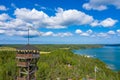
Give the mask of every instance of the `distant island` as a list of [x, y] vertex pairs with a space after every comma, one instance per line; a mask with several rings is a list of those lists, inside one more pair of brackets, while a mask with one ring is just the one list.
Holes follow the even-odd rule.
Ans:
[[120, 46], [120, 44], [105, 44], [105, 46]]

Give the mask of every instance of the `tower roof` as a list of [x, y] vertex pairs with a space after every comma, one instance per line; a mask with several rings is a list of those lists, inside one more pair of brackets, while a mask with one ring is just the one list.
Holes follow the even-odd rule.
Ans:
[[18, 50], [35, 50], [39, 51], [39, 49], [31, 45], [28, 44], [22, 47], [16, 49]]

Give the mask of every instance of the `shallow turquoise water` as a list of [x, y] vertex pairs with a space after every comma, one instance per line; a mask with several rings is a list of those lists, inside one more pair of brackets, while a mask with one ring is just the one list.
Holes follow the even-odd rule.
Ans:
[[95, 57], [106, 63], [111, 69], [116, 70], [120, 70], [120, 47], [115, 47], [111, 46], [113, 47], [107, 46], [105, 46], [101, 48], [88, 49], [78, 50], [73, 50], [73, 51], [75, 54], [86, 55], [93, 57]]

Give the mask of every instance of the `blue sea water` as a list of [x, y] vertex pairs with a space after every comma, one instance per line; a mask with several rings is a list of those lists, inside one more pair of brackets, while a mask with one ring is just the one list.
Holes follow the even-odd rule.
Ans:
[[73, 50], [73, 51], [75, 54], [86, 55], [97, 58], [104, 62], [112, 69], [116, 71], [120, 70], [120, 47], [109, 46], [105, 46], [101, 48], [86, 49], [80, 50]]

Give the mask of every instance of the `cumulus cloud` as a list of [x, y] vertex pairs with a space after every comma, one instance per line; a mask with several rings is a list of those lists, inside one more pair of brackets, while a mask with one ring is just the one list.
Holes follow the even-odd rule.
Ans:
[[111, 19], [113, 18], [108, 18], [104, 20], [99, 24], [105, 27], [110, 27], [114, 25], [116, 25], [114, 24], [118, 21], [116, 20]]
[[120, 0], [89, 0], [89, 2], [88, 3], [84, 3], [83, 6], [83, 8], [89, 10], [94, 9], [92, 10], [97, 10], [101, 11], [102, 10], [106, 10], [107, 9], [109, 5], [111, 5], [117, 8], [118, 9], [120, 9]]
[[[16, 33], [15, 35], [26, 37], [28, 37], [28, 31], [16, 31], [17, 35]], [[30, 37], [36, 37], [40, 35], [37, 31], [33, 30], [29, 30], [29, 33]]]
[[85, 14], [85, 13], [74, 9], [64, 10], [61, 8], [59, 8], [55, 11], [57, 11], [55, 14], [55, 16], [50, 16], [43, 12], [44, 11], [39, 11], [35, 9], [29, 10], [31, 9], [21, 8], [22, 9], [17, 8], [14, 13], [14, 14], [18, 20], [19, 19], [20, 19], [28, 23], [32, 24], [37, 27], [54, 28], [52, 29], [66, 28], [71, 25], [84, 25], [99, 26], [110, 27], [116, 24], [117, 20], [111, 19], [113, 18], [108, 18], [102, 21], [95, 20], [92, 16]]
[[101, 21], [96, 20], [91, 23], [91, 26], [95, 27], [96, 26], [111, 27], [113, 27], [118, 21], [111, 18], [106, 18], [105, 20]]
[[120, 29], [118, 29], [117, 32], [120, 33]]
[[94, 20], [90, 25], [94, 27], [97, 26], [99, 26], [99, 21], [98, 20]]
[[82, 30], [78, 29], [75, 31], [75, 33], [80, 34], [82, 33]]
[[21, 8], [22, 9], [17, 8], [15, 11], [14, 15], [18, 18], [23, 20], [26, 21], [30, 22], [35, 21], [39, 21], [39, 22], [47, 18], [48, 17], [47, 14], [46, 15], [43, 11], [39, 11], [35, 9], [29, 10], [31, 9]]
[[49, 31], [45, 33], [42, 32], [42, 36], [53, 36], [55, 34], [53, 32]]
[[47, 31], [49, 32], [42, 32], [42, 36], [48, 36], [61, 37], [66, 37], [74, 35], [73, 34], [69, 32], [61, 33], [54, 33], [51, 31]]
[[120, 29], [118, 29], [117, 32], [120, 33]]
[[88, 33], [84, 33], [86, 32], [79, 34], [82, 36], [90, 36], [90, 34]]
[[56, 13], [56, 17], [54, 17], [55, 20], [60, 19], [60, 22], [59, 23], [63, 25], [75, 25], [73, 24], [78, 25], [88, 24], [91, 23], [93, 21], [93, 17], [86, 14], [80, 11], [74, 9], [63, 11], [62, 8], [60, 12], [60, 8], [59, 11]]
[[90, 29], [87, 31], [85, 32], [88, 33], [90, 34], [94, 32]]
[[69, 32], [64, 32], [66, 33], [58, 33], [53, 35], [55, 36], [64, 37], [68, 37], [73, 35], [73, 34]]
[[93, 17], [86, 14], [80, 11], [74, 9], [66, 10], [65, 11], [61, 8], [59, 8], [56, 10], [57, 12], [55, 15], [55, 16], [48, 17], [50, 18], [45, 20], [45, 24], [48, 25], [45, 27], [50, 28], [66, 28], [67, 26], [74, 25], [82, 25], [89, 24], [94, 20]]
[[95, 36], [107, 38], [110, 36], [106, 33], [101, 32], [99, 33]]
[[39, 11], [35, 9], [30, 10], [25, 8], [20, 8], [22, 9], [16, 9], [14, 15], [16, 15], [16, 17], [23, 20], [27, 22], [31, 22], [32, 24], [37, 25], [40, 27], [44, 27], [43, 26], [47, 28], [65, 28], [70, 25], [82, 25], [89, 24], [94, 20], [93, 17], [86, 14], [80, 11], [74, 9], [66, 10], [65, 11], [61, 8], [58, 8], [57, 13], [56, 12], [55, 16], [49, 16], [45, 13], [43, 11]]
[[95, 33], [96, 38], [97, 37], [110, 38], [112, 36], [116, 35], [116, 32], [112, 30], [111, 30], [107, 32], [105, 32]]
[[5, 32], [5, 30], [0, 30], [0, 34], [4, 34]]
[[112, 35], [116, 34], [115, 31], [110, 30], [109, 32], [108, 30], [108, 34]]
[[1, 14], [0, 15], [0, 21], [5, 21], [9, 19], [10, 19], [9, 15], [5, 13]]
[[[35, 30], [31, 28], [30, 27], [29, 32], [30, 38], [35, 37], [43, 36], [47, 36], [60, 37], [66, 37], [74, 35], [73, 34], [69, 32], [59, 33], [61, 32], [55, 33], [51, 31], [46, 32], [42, 32], [37, 30]], [[11, 29], [5, 28], [1, 29], [0, 27], [0, 34], [4, 34], [10, 36], [19, 36], [27, 38], [28, 36], [28, 28], [26, 29], [19, 29], [9, 28]]]
[[29, 24], [20, 19], [13, 19], [7, 22], [4, 22], [0, 21], [0, 29], [11, 30], [9, 29], [22, 30], [28, 30], [28, 26], [26, 25]]
[[[26, 30], [19, 30], [9, 29], [11, 30], [7, 29], [6, 30], [2, 29], [4, 30], [0, 30], [0, 34], [4, 34], [10, 36], [17, 36], [28, 37], [28, 31]], [[40, 35], [37, 31], [33, 30], [29, 30], [30, 36], [31, 37], [36, 37]]]
[[[62, 8], [58, 8], [56, 11], [56, 12], [54, 16], [50, 16], [43, 12], [44, 11], [39, 11], [35, 9], [29, 10], [31, 9], [21, 8], [22, 9], [17, 8], [14, 12], [15, 18], [11, 18], [8, 14], [2, 13], [4, 14], [0, 14], [0, 29], [1, 34], [4, 33], [10, 35], [14, 35], [25, 36], [27, 35], [26, 31], [28, 30], [28, 26], [33, 26], [36, 30], [42, 27], [47, 28], [55, 29], [66, 28], [72, 25], [85, 25], [98, 26], [111, 27], [115, 25], [117, 21], [118, 20], [111, 19], [113, 18], [108, 18], [102, 21], [96, 20], [91, 16], [86, 14], [85, 13], [74, 9], [64, 10]], [[62, 36], [60, 37], [68, 36], [72, 36], [73, 34], [69, 32], [63, 33], [45, 32], [47, 33], [41, 32], [40, 31], [40, 35], [45, 36]], [[93, 32], [92, 30], [89, 30], [85, 32], [79, 29], [75, 31], [77, 32], [76, 33], [81, 35], [82, 36], [88, 36], [94, 33]], [[38, 32], [37, 34], [34, 30], [33, 33], [31, 32], [32, 34], [29, 35], [33, 36], [38, 36]], [[32, 30], [31, 27], [30, 29]], [[5, 33], [4, 31], [5, 29]]]
[[89, 3], [85, 3], [84, 5], [83, 3], [83, 8], [88, 9], [86, 10], [91, 10], [91, 9], [95, 10], [99, 10], [99, 11], [107, 9], [107, 7], [103, 5], [97, 6], [93, 6], [95, 5], [91, 6]]
[[[75, 33], [80, 35], [81, 36], [90, 37], [94, 37], [95, 38], [99, 37], [102, 38], [100, 37], [106, 38], [110, 38], [110, 36], [112, 36], [116, 34], [116, 32], [112, 30], [111, 30], [107, 32], [94, 32], [94, 31], [90, 29], [86, 31], [83, 31], [79, 29], [78, 28], [75, 32]], [[120, 30], [117, 30], [118, 33], [120, 33]]]
[[75, 33], [80, 35], [81, 36], [89, 36], [94, 32], [90, 29], [85, 32], [79, 29], [78, 28], [75, 32]]
[[0, 5], [0, 11], [7, 11], [9, 9], [4, 6], [4, 5]]
[[119, 29], [117, 30], [116, 31], [118, 36], [120, 36], [120, 29]]

